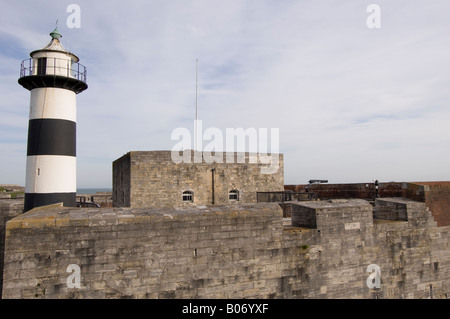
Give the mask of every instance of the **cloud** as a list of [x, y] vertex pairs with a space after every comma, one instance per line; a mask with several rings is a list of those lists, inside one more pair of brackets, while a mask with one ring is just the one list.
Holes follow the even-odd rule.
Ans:
[[88, 187], [107, 187], [111, 185], [111, 162], [130, 150], [170, 149], [176, 142], [170, 140], [171, 132], [178, 127], [192, 128], [195, 111], [195, 60], [199, 60], [199, 112], [204, 128], [280, 128], [280, 151], [285, 154], [285, 179], [287, 183], [305, 183], [312, 178], [324, 178], [334, 182], [393, 180], [450, 179], [445, 159], [450, 155], [448, 127], [450, 44], [447, 39], [450, 27], [446, 14], [450, 6], [446, 1], [377, 1], [381, 8], [381, 29], [368, 29], [366, 4], [356, 1], [184, 1], [152, 1], [106, 2], [78, 1], [81, 11], [81, 29], [69, 29], [65, 24], [67, 3], [53, 1], [8, 3], [0, 15], [0, 62], [5, 68], [1, 76], [0, 131], [5, 152], [0, 156], [0, 168], [6, 162], [16, 173], [3, 167], [0, 174], [7, 183], [23, 183], [24, 155], [26, 144], [29, 93], [17, 84], [20, 61], [28, 57], [29, 52], [46, 45], [57, 17], [64, 46], [77, 54], [88, 69], [88, 90], [77, 96], [78, 114], [77, 125], [78, 185]]

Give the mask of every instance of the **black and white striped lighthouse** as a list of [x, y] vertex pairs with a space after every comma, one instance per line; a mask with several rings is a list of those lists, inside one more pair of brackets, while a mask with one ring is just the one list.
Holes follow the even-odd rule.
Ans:
[[31, 58], [22, 61], [19, 82], [22, 86], [30, 91], [30, 107], [28, 133], [25, 195], [24, 212], [36, 207], [62, 202], [67, 207], [76, 207], [76, 94], [87, 89], [86, 78], [86, 68], [78, 63], [79, 59], [76, 55], [65, 50], [60, 41], [61, 35], [56, 28], [50, 34], [52, 39], [48, 45], [42, 49], [30, 53]]

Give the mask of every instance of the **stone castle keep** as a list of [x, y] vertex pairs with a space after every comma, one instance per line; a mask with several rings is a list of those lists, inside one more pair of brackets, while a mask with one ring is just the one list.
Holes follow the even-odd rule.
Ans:
[[[276, 173], [262, 174], [263, 163], [250, 161], [250, 154], [244, 154], [245, 161], [226, 161], [227, 154], [237, 158], [238, 153], [226, 153], [222, 162], [205, 162], [174, 163], [170, 151], [129, 152], [113, 162], [113, 208], [73, 208], [76, 185], [73, 175], [75, 167], [75, 94], [87, 88], [83, 72], [75, 73], [69, 67], [76, 60], [70, 59], [61, 65], [48, 60], [30, 61], [30, 70], [25, 69], [28, 82], [40, 87], [30, 88], [34, 107], [42, 106], [46, 117], [36, 118], [30, 115], [30, 131], [44, 129], [44, 136], [63, 135], [72, 143], [48, 140], [43, 145], [29, 133], [29, 148], [38, 150], [28, 153], [27, 176], [31, 181], [26, 188], [25, 199], [0, 199], [0, 297], [5, 299], [100, 298], [286, 298], [332, 298], [445, 299], [450, 297], [450, 210], [450, 187], [439, 185], [418, 185], [411, 183], [380, 183], [380, 197], [373, 196], [372, 185], [284, 185], [284, 155], [279, 153]], [[71, 118], [60, 112], [61, 95], [70, 101]], [[40, 105], [42, 91], [60, 97], [51, 100], [51, 105]], [[47, 66], [66, 69], [67, 74], [47, 73]], [[52, 43], [58, 44], [60, 35], [53, 32]], [[72, 82], [82, 87], [60, 87]], [[68, 169], [69, 175], [57, 174]], [[56, 58], [52, 56], [40, 56], [36, 58]], [[70, 151], [63, 151], [68, 144]]]
[[[171, 151], [152, 151], [150, 152], [130, 152], [113, 162], [113, 206], [138, 208], [168, 206], [177, 206], [248, 203], [257, 203], [256, 192], [279, 191], [284, 191], [284, 177], [283, 154], [277, 154], [277, 169], [275, 173], [269, 174], [264, 174], [260, 171], [268, 165], [260, 162], [252, 163], [248, 153], [223, 153], [223, 161], [219, 162], [208, 163], [201, 158], [196, 164], [194, 151], [189, 151], [190, 157], [189, 162], [174, 163], [171, 156]], [[227, 161], [226, 157], [231, 154], [233, 161]], [[237, 159], [242, 155], [242, 160]]]

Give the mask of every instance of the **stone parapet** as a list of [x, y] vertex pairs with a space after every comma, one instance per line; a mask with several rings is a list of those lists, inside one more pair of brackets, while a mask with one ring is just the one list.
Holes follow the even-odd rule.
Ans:
[[[409, 200], [391, 198], [378, 203], [386, 209], [393, 204], [406, 209], [407, 220], [373, 218], [370, 204], [362, 200], [344, 200], [302, 202], [293, 213], [293, 225], [287, 225], [283, 219], [281, 207], [273, 203], [242, 204], [223, 206], [197, 206], [173, 208], [69, 208], [56, 205], [32, 210], [7, 222], [6, 233], [3, 298], [280, 298], [448, 298], [450, 291], [450, 266], [449, 227], [437, 227], [429, 211], [420, 203]], [[295, 226], [294, 218], [299, 213], [315, 214], [315, 224]]]

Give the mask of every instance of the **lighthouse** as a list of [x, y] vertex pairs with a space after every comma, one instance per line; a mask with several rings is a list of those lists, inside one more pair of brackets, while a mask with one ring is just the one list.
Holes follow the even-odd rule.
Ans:
[[66, 50], [60, 42], [61, 35], [56, 27], [50, 34], [52, 40], [44, 48], [30, 53], [31, 58], [22, 61], [20, 73], [19, 84], [30, 91], [30, 108], [29, 115], [24, 212], [36, 207], [62, 202], [65, 207], [76, 207], [76, 95], [87, 89], [86, 77], [87, 71], [85, 67], [79, 63], [79, 58], [74, 54]]

